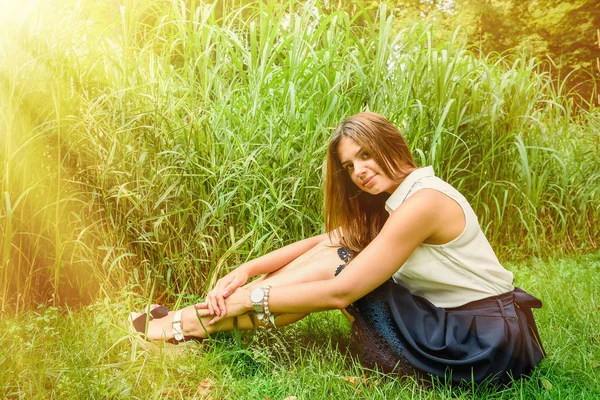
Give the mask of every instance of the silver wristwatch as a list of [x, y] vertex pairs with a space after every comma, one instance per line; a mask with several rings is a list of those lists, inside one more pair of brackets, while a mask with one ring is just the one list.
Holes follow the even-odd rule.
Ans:
[[258, 288], [253, 289], [251, 293], [250, 294], [250, 299], [252, 303], [254, 311], [257, 313], [264, 313], [264, 306], [263, 301], [265, 297], [265, 289], [261, 287], [256, 287]]

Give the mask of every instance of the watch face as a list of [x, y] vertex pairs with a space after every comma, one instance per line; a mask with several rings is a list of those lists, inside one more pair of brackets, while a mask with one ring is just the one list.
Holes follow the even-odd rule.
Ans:
[[260, 302], [261, 302], [264, 296], [264, 290], [261, 288], [256, 288], [251, 292], [250, 297], [251, 301], [255, 303]]

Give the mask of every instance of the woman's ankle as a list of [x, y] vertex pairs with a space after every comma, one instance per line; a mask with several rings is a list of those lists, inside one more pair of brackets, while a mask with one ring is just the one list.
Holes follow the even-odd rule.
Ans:
[[211, 334], [210, 329], [208, 325], [209, 320], [205, 318], [204, 320], [198, 316], [197, 311], [194, 306], [190, 306], [185, 308], [182, 313], [182, 328], [184, 336], [187, 336], [204, 338], [208, 337], [208, 334]]

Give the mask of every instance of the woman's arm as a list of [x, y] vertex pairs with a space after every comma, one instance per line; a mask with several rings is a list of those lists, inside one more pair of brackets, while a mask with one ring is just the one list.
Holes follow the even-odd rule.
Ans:
[[327, 233], [319, 235], [295, 242], [266, 254], [243, 264], [239, 268], [244, 269], [248, 274], [251, 277], [272, 272], [277, 270], [308, 251], [327, 238]]
[[214, 287], [207, 293], [208, 309], [212, 315], [223, 316], [227, 315], [227, 308], [225, 300], [228, 297], [240, 287], [246, 283], [249, 278], [277, 270], [308, 251], [327, 238], [327, 234], [320, 234], [288, 245], [245, 263], [218, 280]]
[[[436, 191], [423, 189], [412, 196], [394, 211], [377, 237], [357, 256], [349, 263], [341, 274], [328, 280], [271, 288], [269, 298], [269, 309], [273, 314], [294, 313], [306, 313], [331, 309], [341, 309], [375, 289], [391, 277], [413, 252], [417, 246], [442, 229], [445, 195]], [[249, 290], [240, 290], [226, 301], [231, 316], [238, 315], [252, 310], [252, 305], [249, 299]], [[211, 323], [219, 319], [215, 318]]]

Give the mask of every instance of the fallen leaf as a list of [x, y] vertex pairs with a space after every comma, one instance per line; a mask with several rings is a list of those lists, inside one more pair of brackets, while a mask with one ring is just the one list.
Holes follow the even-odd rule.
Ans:
[[210, 378], [206, 378], [200, 382], [198, 386], [197, 393], [197, 394], [201, 396], [201, 398], [208, 400], [212, 399], [212, 397], [210, 397], [211, 393], [214, 388], [215, 384], [213, 380]]
[[551, 390], [553, 386], [551, 383], [551, 382], [544, 378], [540, 378], [540, 379], [545, 390]]
[[263, 394], [263, 398], [266, 400], [272, 400], [270, 398], [264, 395]]
[[359, 383], [359, 379], [355, 377], [344, 377], [343, 380], [352, 384], [356, 387], [357, 387]]
[[598, 362], [594, 360], [590, 360], [590, 363], [592, 367], [598, 367], [599, 365], [599, 363]]

